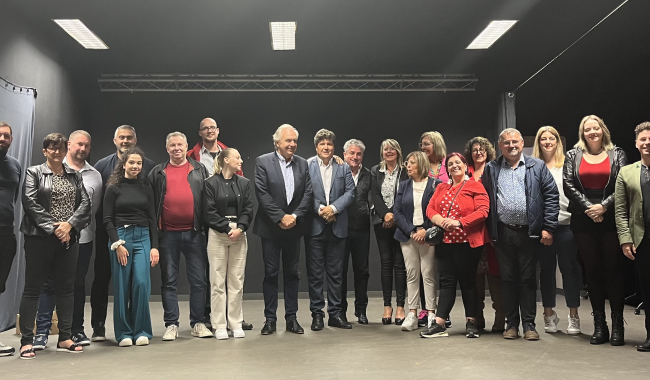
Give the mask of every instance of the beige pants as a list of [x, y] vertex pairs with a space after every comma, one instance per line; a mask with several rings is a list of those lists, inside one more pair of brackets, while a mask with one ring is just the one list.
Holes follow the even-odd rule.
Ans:
[[228, 327], [232, 330], [241, 328], [243, 319], [242, 304], [243, 289], [247, 254], [247, 239], [244, 232], [236, 241], [230, 241], [227, 234], [210, 229], [209, 233], [207, 249], [210, 273], [211, 315], [211, 325], [217, 329], [224, 329]]
[[437, 309], [436, 296], [436, 288], [434, 264], [434, 255], [435, 247], [424, 244], [420, 245], [411, 238], [408, 242], [400, 242], [406, 267], [407, 279], [408, 305], [409, 309], [420, 309], [419, 300], [420, 302], [420, 277], [422, 276], [424, 287], [425, 299], [426, 305], [422, 305], [422, 309], [434, 307], [428, 310], [432, 311]]

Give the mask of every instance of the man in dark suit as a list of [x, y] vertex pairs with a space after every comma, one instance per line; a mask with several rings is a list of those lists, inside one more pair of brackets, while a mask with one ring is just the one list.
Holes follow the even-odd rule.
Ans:
[[263, 256], [265, 267], [265, 277], [263, 283], [266, 322], [261, 331], [262, 335], [270, 335], [276, 331], [278, 296], [278, 279], [281, 257], [284, 279], [285, 318], [287, 331], [300, 334], [305, 333], [297, 321], [299, 274], [298, 269], [300, 250], [300, 239], [304, 232], [305, 216], [308, 212], [312, 201], [312, 190], [307, 161], [295, 154], [298, 138], [298, 131], [290, 125], [284, 124], [278, 128], [273, 136], [276, 151], [257, 157], [255, 171], [255, 183], [256, 195], [259, 205], [252, 232], [261, 237]]
[[333, 158], [335, 134], [329, 130], [321, 129], [316, 134], [314, 139], [317, 155], [309, 160], [309, 174], [312, 181], [313, 197], [312, 208], [309, 217], [311, 227], [305, 239], [310, 306], [313, 318], [311, 328], [314, 332], [324, 329], [323, 321], [325, 301], [323, 294], [323, 272], [327, 277], [327, 309], [329, 315], [328, 326], [351, 329], [351, 324], [341, 315], [341, 302], [342, 270], [346, 238], [348, 234], [348, 214], [347, 209], [354, 199], [355, 186], [349, 166], [345, 164], [340, 165]]
[[367, 291], [369, 275], [370, 220], [370, 200], [369, 193], [371, 186], [371, 177], [370, 170], [362, 166], [362, 162], [365, 149], [365, 145], [360, 140], [352, 139], [346, 142], [344, 146], [344, 159], [350, 168], [355, 186], [355, 197], [352, 203], [348, 208], [348, 234], [344, 253], [342, 273], [342, 291], [341, 310], [342, 317], [347, 319], [346, 314], [348, 308], [347, 295], [348, 288], [347, 283], [347, 276], [350, 258], [352, 258], [352, 266], [354, 274], [355, 308], [355, 315], [358, 319], [358, 324], [368, 324], [366, 312], [368, 301]]

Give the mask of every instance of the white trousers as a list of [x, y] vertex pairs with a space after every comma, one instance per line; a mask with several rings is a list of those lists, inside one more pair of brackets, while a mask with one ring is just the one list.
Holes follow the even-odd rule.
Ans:
[[422, 305], [422, 309], [426, 309], [432, 311], [437, 309], [436, 296], [436, 288], [434, 262], [435, 247], [424, 244], [420, 245], [411, 238], [406, 242], [400, 242], [405, 262], [407, 275], [408, 309], [420, 309], [420, 279], [422, 275], [424, 287], [425, 301], [426, 305]]
[[243, 290], [247, 253], [247, 239], [244, 232], [236, 241], [230, 241], [227, 234], [210, 229], [208, 239], [207, 251], [209, 263], [211, 304], [211, 325], [217, 329], [225, 329], [229, 327], [232, 330], [241, 328], [243, 319], [242, 304]]

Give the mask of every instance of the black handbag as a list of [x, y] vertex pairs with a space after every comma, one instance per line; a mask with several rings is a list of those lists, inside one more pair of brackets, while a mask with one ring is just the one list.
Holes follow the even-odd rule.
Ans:
[[[431, 246], [437, 245], [441, 243], [444, 235], [445, 230], [441, 226], [434, 225], [434, 226], [426, 230], [425, 238], [425, 242]], [[457, 192], [454, 196], [450, 204], [446, 217], [449, 217], [450, 212], [456, 198], [462, 189], [466, 181], [464, 181], [461, 186]]]

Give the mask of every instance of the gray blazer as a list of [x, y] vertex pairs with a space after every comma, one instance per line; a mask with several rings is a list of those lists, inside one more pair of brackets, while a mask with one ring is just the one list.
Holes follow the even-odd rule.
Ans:
[[[348, 216], [347, 207], [353, 202], [355, 194], [355, 187], [350, 168], [347, 164], [339, 165], [333, 159], [332, 164], [332, 182], [329, 195], [330, 203], [337, 209], [336, 220], [332, 223], [332, 228], [334, 235], [340, 238], [346, 238], [348, 234]], [[326, 224], [325, 219], [318, 215], [319, 209], [321, 205], [327, 205], [322, 178], [316, 157], [309, 158], [309, 173], [311, 178], [313, 195], [312, 212], [310, 216], [311, 222], [310, 236], [317, 236], [322, 232]]]

